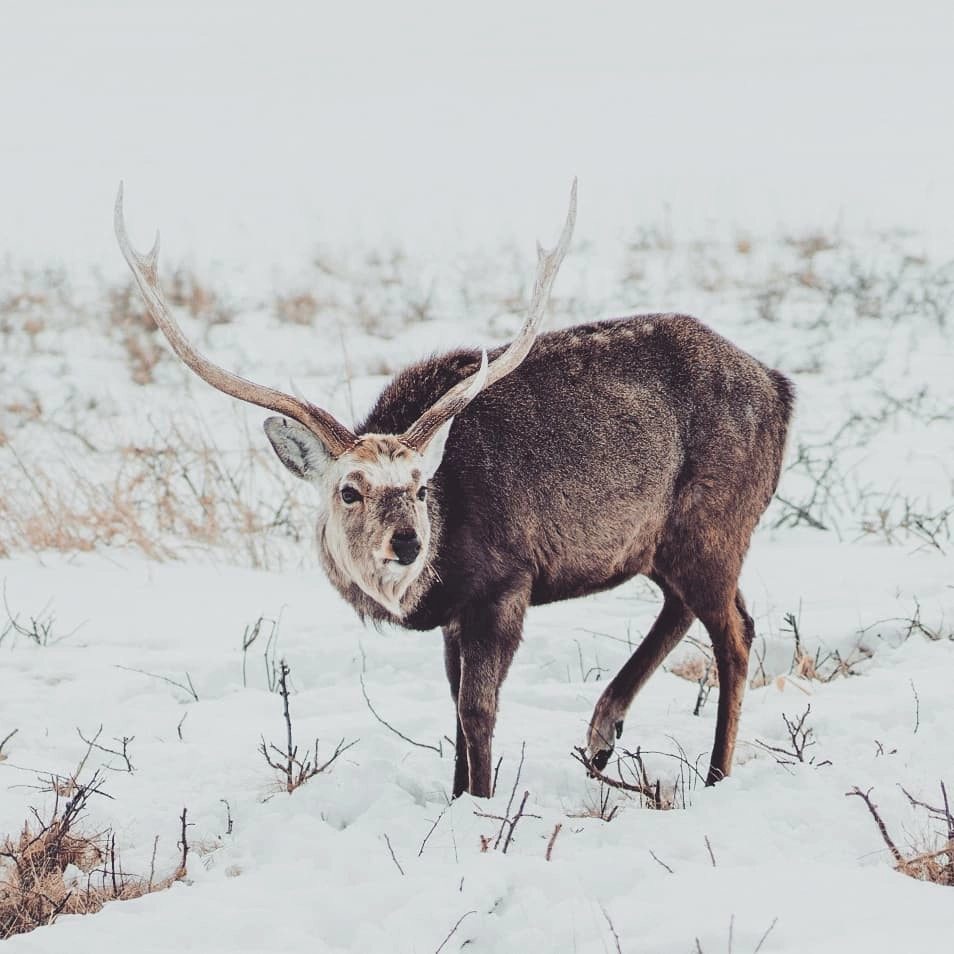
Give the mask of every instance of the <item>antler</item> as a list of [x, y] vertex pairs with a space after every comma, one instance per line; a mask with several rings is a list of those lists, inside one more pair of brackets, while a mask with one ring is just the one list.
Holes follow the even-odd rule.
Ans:
[[551, 287], [569, 246], [575, 222], [577, 199], [577, 183], [574, 177], [571, 190], [568, 214], [557, 245], [547, 253], [538, 242], [537, 247], [538, 260], [534, 288], [527, 317], [517, 337], [501, 355], [488, 366], [485, 352], [478, 370], [454, 386], [412, 424], [400, 437], [401, 441], [416, 450], [422, 451], [442, 424], [462, 411], [479, 393], [517, 368], [530, 351], [544, 317]]
[[164, 301], [158, 279], [159, 232], [151, 249], [144, 257], [132, 248], [126, 231], [123, 214], [123, 186], [120, 182], [114, 210], [114, 228], [120, 248], [136, 280], [150, 314], [181, 360], [200, 377], [215, 388], [235, 398], [269, 409], [299, 422], [313, 432], [335, 458], [351, 447], [357, 439], [355, 435], [326, 411], [304, 400], [249, 381], [214, 364], [194, 348], [170, 314]]

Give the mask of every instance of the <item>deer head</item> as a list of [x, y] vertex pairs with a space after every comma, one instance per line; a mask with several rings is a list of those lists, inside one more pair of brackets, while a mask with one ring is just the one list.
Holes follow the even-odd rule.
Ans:
[[402, 434], [364, 434], [359, 437], [326, 411], [302, 399], [247, 380], [212, 363], [191, 344], [167, 309], [158, 280], [159, 235], [150, 251], [142, 256], [131, 247], [123, 217], [123, 187], [120, 183], [115, 206], [114, 225], [119, 246], [135, 278], [150, 313], [180, 359], [203, 380], [228, 395], [279, 413], [264, 422], [265, 432], [281, 462], [295, 475], [316, 487], [321, 503], [317, 528], [326, 555], [337, 577], [351, 582], [398, 619], [402, 617], [401, 599], [426, 568], [434, 541], [433, 512], [428, 508], [427, 484], [440, 465], [453, 420], [482, 391], [518, 367], [530, 350], [543, 320], [551, 287], [570, 243], [576, 212], [576, 183], [574, 179], [567, 218], [556, 247], [548, 252], [538, 245], [537, 273], [527, 319], [517, 337], [496, 360], [488, 364], [485, 351], [479, 369], [450, 389]]

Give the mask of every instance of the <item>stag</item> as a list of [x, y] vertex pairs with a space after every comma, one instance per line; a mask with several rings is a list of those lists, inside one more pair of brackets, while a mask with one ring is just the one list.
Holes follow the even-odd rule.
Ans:
[[352, 430], [309, 401], [250, 382], [212, 363], [193, 347], [168, 311], [158, 281], [158, 240], [145, 256], [133, 251], [124, 226], [121, 185], [114, 210], [117, 240], [154, 320], [184, 364], [219, 391], [278, 413], [263, 423], [267, 437], [285, 468], [316, 487], [320, 506], [316, 532], [322, 564], [331, 582], [362, 618], [422, 631], [442, 628], [446, 671], [457, 716], [453, 793], [491, 796], [491, 746], [501, 686], [519, 643], [528, 607], [602, 591], [643, 573], [663, 592], [662, 610], [638, 647], [600, 696], [589, 723], [588, 754], [595, 768], [604, 768], [636, 693], [698, 618], [711, 638], [719, 681], [717, 721], [707, 783], [712, 784], [730, 772], [755, 628], [737, 584], [752, 532], [776, 489], [794, 394], [790, 382], [697, 321], [679, 314], [653, 314], [579, 325], [538, 336], [553, 283], [569, 245], [577, 211], [575, 181], [566, 222], [554, 250], [539, 249], [536, 276], [526, 321], [513, 343], [489, 353], [462, 349], [413, 364], [392, 379], [363, 423]]

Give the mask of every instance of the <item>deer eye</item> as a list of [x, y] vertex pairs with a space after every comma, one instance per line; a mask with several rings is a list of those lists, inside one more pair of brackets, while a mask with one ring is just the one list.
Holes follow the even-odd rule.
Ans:
[[426, 497], [427, 490], [426, 485], [422, 485], [417, 492], [417, 499], [423, 501]]
[[340, 490], [341, 498], [345, 504], [350, 505], [355, 503], [362, 499], [362, 495], [354, 487], [346, 486]]

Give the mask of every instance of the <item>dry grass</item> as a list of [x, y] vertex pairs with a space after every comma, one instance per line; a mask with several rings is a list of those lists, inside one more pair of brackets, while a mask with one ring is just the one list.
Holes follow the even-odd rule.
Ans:
[[712, 658], [699, 650], [694, 650], [667, 667], [669, 672], [679, 677], [696, 684], [703, 684], [710, 688], [719, 686], [718, 673]]
[[895, 865], [896, 870], [917, 880], [926, 881], [945, 886], [954, 886], [954, 839], [949, 839], [943, 848], [936, 850], [923, 850], [903, 859]]
[[107, 292], [107, 313], [109, 324], [119, 332], [132, 379], [136, 384], [147, 385], [154, 382], [154, 368], [166, 355], [156, 336], [156, 326], [145, 310], [138, 291], [133, 282], [110, 288]]
[[[242, 555], [249, 566], [270, 566], [287, 540], [298, 543], [311, 521], [295, 495], [299, 488], [278, 482], [264, 449], [249, 443], [239, 451], [222, 449], [208, 434], [173, 425], [153, 433], [147, 442], [122, 446], [56, 470], [49, 467], [43, 454], [22, 458], [11, 442], [0, 450], [8, 459], [0, 469], [0, 555], [24, 550], [84, 552], [101, 547], [131, 547], [158, 561], [181, 556], [183, 540], [203, 547], [222, 546]], [[110, 474], [104, 481], [91, 476], [98, 471]]]
[[274, 300], [274, 311], [281, 322], [304, 326], [312, 326], [320, 309], [320, 304], [314, 295], [309, 292], [300, 292], [285, 296], [281, 295]]
[[53, 923], [60, 914], [88, 914], [98, 912], [110, 901], [131, 899], [164, 889], [185, 876], [188, 845], [183, 841], [181, 863], [172, 874], [157, 880], [152, 870], [147, 878], [123, 871], [117, 848], [115, 835], [109, 831], [86, 834], [77, 829], [89, 798], [100, 793], [101, 780], [95, 774], [88, 784], [80, 784], [74, 779], [56, 781], [52, 787], [56, 800], [49, 820], [45, 821], [35, 811], [33, 820], [25, 823], [18, 836], [7, 836], [0, 845], [0, 937], [4, 939]]
[[[51, 549], [72, 552], [127, 545], [161, 560], [189, 545], [226, 547], [254, 566], [271, 566], [273, 543], [297, 540], [314, 521], [268, 463], [254, 480], [250, 472], [267, 448], [258, 435], [241, 450], [222, 455], [217, 441], [202, 435], [181, 435], [169, 424], [167, 375], [176, 361], [147, 314], [133, 282], [74, 281], [62, 270], [22, 271], [0, 261], [0, 369], [6, 385], [0, 400], [0, 555]], [[945, 325], [954, 310], [954, 266], [903, 255], [895, 240], [885, 235], [872, 250], [844, 244], [839, 237], [814, 232], [770, 241], [737, 234], [727, 242], [677, 243], [669, 223], [636, 234], [623, 256], [616, 279], [591, 286], [585, 299], [554, 299], [553, 326], [615, 312], [621, 289], [634, 308], [651, 308], [661, 294], [703, 309], [715, 292], [768, 321], [783, 322], [826, 344], [845, 313], [880, 318], [885, 326], [916, 320]], [[203, 273], [167, 264], [161, 281], [170, 307], [202, 324], [197, 344], [212, 325], [235, 320], [235, 339], [254, 344], [264, 312], [292, 342], [296, 324], [322, 333], [306, 346], [339, 350], [343, 381], [393, 373], [408, 356], [400, 349], [381, 346], [381, 341], [401, 340], [409, 328], [458, 316], [486, 316], [489, 334], [504, 337], [526, 305], [527, 256], [510, 248], [465, 256], [456, 271], [444, 274], [392, 247], [357, 256], [335, 249], [313, 260], [311, 271], [249, 306], [254, 323]], [[862, 494], [848, 479], [844, 461], [884, 430], [911, 420], [944, 426], [951, 418], [925, 383], [923, 400], [885, 398], [884, 409], [869, 417], [852, 416], [833, 438], [809, 445], [801, 438], [771, 516], [777, 527], [804, 526], [876, 536], [891, 543], [946, 550], [954, 532], [954, 512], [879, 491], [877, 478]], [[99, 449], [81, 432], [102, 411], [120, 431], [151, 413], [164, 431], [140, 445]], [[118, 387], [126, 406], [104, 385], [90, 397], [89, 368], [94, 360], [108, 377], [129, 378], [148, 391]], [[850, 672], [856, 659], [805, 660], [805, 678]], [[378, 339], [375, 347], [345, 352], [345, 337], [363, 332]], [[802, 369], [826, 370], [827, 349], [807, 350]], [[703, 674], [673, 669], [697, 683]]]
[[168, 279], [163, 278], [163, 287], [168, 302], [172, 307], [185, 309], [192, 318], [200, 320], [208, 324], [226, 324], [233, 321], [237, 311], [193, 272], [179, 267]]
[[901, 787], [912, 808], [926, 813], [931, 822], [939, 826], [939, 830], [929, 831], [903, 852], [889, 833], [887, 826], [871, 796], [871, 790], [863, 791], [857, 787], [846, 793], [847, 796], [856, 796], [863, 800], [895, 862], [894, 869], [914, 879], [946, 886], [954, 886], [954, 820], [946, 786], [943, 780], [940, 784], [941, 804], [933, 805], [924, 800], [916, 798]]

